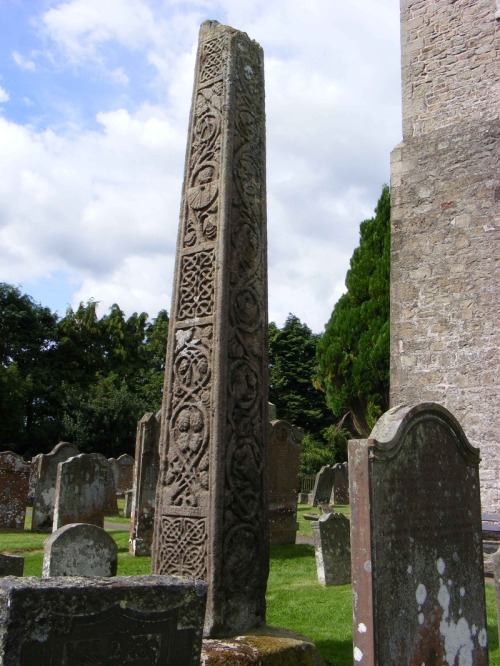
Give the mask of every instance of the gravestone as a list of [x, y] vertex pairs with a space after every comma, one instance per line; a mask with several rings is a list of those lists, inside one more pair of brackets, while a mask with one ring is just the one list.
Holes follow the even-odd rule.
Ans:
[[318, 580], [321, 584], [327, 586], [347, 584], [351, 582], [350, 522], [342, 513], [326, 512], [312, 524]]
[[160, 450], [161, 456], [152, 562], [153, 572], [198, 577], [209, 582], [205, 635], [233, 635], [265, 623], [265, 593], [269, 564], [267, 504], [265, 475], [269, 424], [268, 411], [267, 304], [264, 81], [262, 49], [245, 34], [211, 20], [201, 25], [188, 143], [169, 334]]
[[124, 506], [123, 513], [125, 518], [131, 518], [132, 504], [132, 497], [133, 491], [132, 489], [127, 491], [124, 494]]
[[88, 523], [102, 528], [104, 523], [105, 494], [109, 471], [109, 463], [103, 455], [96, 453], [80, 454], [59, 464], [56, 479], [56, 489], [53, 528], [54, 531], [67, 524], [78, 523]]
[[269, 415], [269, 419], [271, 422], [277, 420], [277, 412], [276, 405], [270, 402], [268, 404]]
[[395, 407], [381, 417], [367, 440], [350, 440], [349, 459], [354, 634], [354, 655], [356, 663], [367, 665], [407, 664], [466, 664], [477, 666], [488, 664], [479, 483], [479, 453], [469, 443], [456, 419], [443, 407], [434, 403], [424, 403], [420, 405]]
[[317, 474], [313, 490], [310, 496], [310, 502], [311, 506], [315, 506], [321, 503], [329, 503], [332, 491], [334, 479], [334, 472], [332, 467], [327, 465], [328, 466], [323, 466]]
[[141, 556], [150, 556], [153, 537], [153, 532], [156, 498], [156, 492], [159, 470], [159, 461], [160, 411], [156, 416], [151, 412], [145, 414], [137, 424], [134, 477], [132, 497], [129, 550], [132, 555]]
[[105, 492], [104, 507], [105, 515], [113, 516], [119, 514], [117, 499], [117, 494], [113, 472], [113, 468], [107, 459], [103, 457], [106, 462], [107, 468], [105, 487]]
[[114, 540], [104, 529], [91, 524], [75, 523], [77, 524], [67, 524], [57, 530], [44, 542], [43, 577], [72, 576], [103, 576], [107, 577], [116, 576], [118, 548]]
[[500, 638], [500, 547], [492, 557], [493, 565], [493, 572], [495, 584], [496, 594], [497, 617], [498, 633]]
[[37, 469], [36, 474], [36, 483], [33, 502], [32, 525], [32, 531], [39, 532], [52, 532], [54, 513], [55, 491], [58, 464], [79, 453], [77, 447], [72, 444], [65, 442], [59, 442], [49, 454], [41, 454], [35, 457]]
[[24, 568], [24, 557], [4, 554], [0, 554], [0, 576], [22, 576]]
[[41, 454], [38, 454], [31, 458], [30, 465], [30, 470], [27, 501], [27, 506], [33, 507], [33, 503], [35, 490], [38, 478], [38, 459]]
[[348, 468], [348, 462], [338, 463], [333, 465], [333, 485], [330, 499], [330, 503], [334, 505], [345, 505], [349, 504], [349, 491]]
[[73, 577], [39, 578], [33, 577], [0, 579], [0, 657], [4, 666], [39, 666], [103, 664], [111, 665], [134, 664], [144, 666], [199, 666], [203, 621], [206, 598], [206, 585], [199, 581], [162, 576], [138, 576], [134, 577], [96, 578]]
[[112, 469], [116, 494], [119, 496], [123, 496], [126, 491], [131, 489], [133, 485], [133, 478], [134, 458], [128, 454], [122, 454], [117, 459], [113, 458], [109, 458], [108, 461]]
[[269, 527], [270, 545], [294, 544], [296, 539], [297, 525], [297, 507], [299, 484], [300, 449], [303, 436], [302, 429], [295, 427], [283, 420], [273, 420], [270, 425], [268, 464]]
[[4, 451], [0, 453], [0, 529], [23, 530], [25, 521], [28, 491], [29, 487], [30, 464], [17, 454], [9, 451]]

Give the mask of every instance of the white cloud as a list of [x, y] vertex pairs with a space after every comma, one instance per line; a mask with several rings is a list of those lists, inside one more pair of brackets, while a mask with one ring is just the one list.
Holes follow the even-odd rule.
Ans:
[[[321, 331], [342, 291], [351, 254], [358, 241], [359, 222], [371, 216], [384, 182], [389, 178], [389, 152], [400, 139], [399, 11], [393, 0], [365, 0], [359, 3], [334, 3], [329, 0], [271, 2], [262, 0], [198, 2], [170, 0], [164, 4], [135, 0], [72, 0], [55, 4], [41, 16], [48, 64], [58, 62], [53, 71], [55, 88], [65, 65], [85, 65], [87, 74], [104, 71], [130, 94], [130, 98], [108, 99], [99, 107], [92, 130], [84, 125], [82, 109], [94, 100], [82, 99], [73, 87], [57, 101], [60, 114], [67, 104], [66, 125], [44, 124], [48, 131], [0, 118], [0, 255], [3, 280], [18, 282], [54, 273], [69, 274], [79, 286], [72, 305], [95, 297], [105, 310], [115, 301], [127, 312], [146, 310], [152, 316], [169, 305], [197, 32], [202, 19], [213, 18], [233, 25], [261, 43], [265, 51], [266, 83], [270, 319], [281, 325], [290, 311], [316, 331]], [[142, 64], [134, 73], [126, 59], [127, 52], [140, 54]]]
[[0, 86], [0, 103], [6, 102], [9, 101], [10, 97], [6, 90], [4, 89]]
[[34, 61], [26, 58], [23, 55], [16, 51], [12, 51], [12, 57], [17, 66], [21, 69], [31, 71], [36, 71], [36, 65]]

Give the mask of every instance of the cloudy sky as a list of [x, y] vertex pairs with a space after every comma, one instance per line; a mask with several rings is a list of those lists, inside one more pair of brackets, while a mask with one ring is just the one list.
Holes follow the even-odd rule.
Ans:
[[383, 184], [389, 182], [390, 150], [401, 140], [399, 0], [67, 0], [0, 0], [0, 281], [16, 284], [38, 301], [64, 316], [67, 307], [92, 298], [100, 303], [101, 315], [115, 302], [127, 313], [147, 311], [151, 317], [170, 305], [184, 156], [199, 24], [212, 18], [250, 34], [264, 48], [266, 81], [269, 265], [269, 317], [280, 326], [291, 312], [317, 332], [322, 331], [341, 292], [352, 253], [359, 241], [359, 223], [372, 215]]

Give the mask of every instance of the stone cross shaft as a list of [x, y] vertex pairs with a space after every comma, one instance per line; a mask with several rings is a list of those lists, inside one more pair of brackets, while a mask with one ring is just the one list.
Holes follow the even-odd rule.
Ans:
[[222, 636], [242, 632], [265, 623], [265, 594], [269, 559], [265, 472], [268, 431], [267, 293], [264, 82], [262, 49], [245, 34], [211, 20], [201, 25], [187, 148], [168, 345], [160, 449], [160, 465], [152, 559], [152, 573], [189, 576], [207, 581], [209, 590], [205, 627], [206, 636]]

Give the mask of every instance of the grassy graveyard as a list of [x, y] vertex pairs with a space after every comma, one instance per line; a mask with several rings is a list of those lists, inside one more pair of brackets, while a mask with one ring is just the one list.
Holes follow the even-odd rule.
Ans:
[[[352, 647], [351, 585], [324, 587], [318, 584], [313, 546], [308, 544], [287, 545], [271, 548], [270, 572], [267, 591], [267, 620], [269, 625], [284, 627], [306, 635], [314, 641], [323, 657], [329, 666], [353, 666]], [[29, 532], [30, 520], [28, 515], [25, 532], [1, 532], [0, 537], [0, 551], [25, 556], [25, 576], [41, 576], [43, 557], [43, 543], [49, 534], [37, 534]], [[114, 524], [123, 524], [123, 529], [107, 529], [119, 547], [118, 575], [137, 575], [150, 573], [150, 558], [131, 557], [128, 552], [128, 519], [124, 519], [122, 512], [120, 516], [108, 516], [106, 522]], [[495, 592], [494, 585], [486, 584], [490, 666], [500, 666], [500, 653], [498, 641]], [[311, 523], [303, 518], [303, 513], [318, 513], [309, 507], [299, 506], [299, 535], [312, 536]], [[339, 507], [340, 512], [348, 513], [348, 507]], [[120, 504], [121, 513], [124, 507]]]

